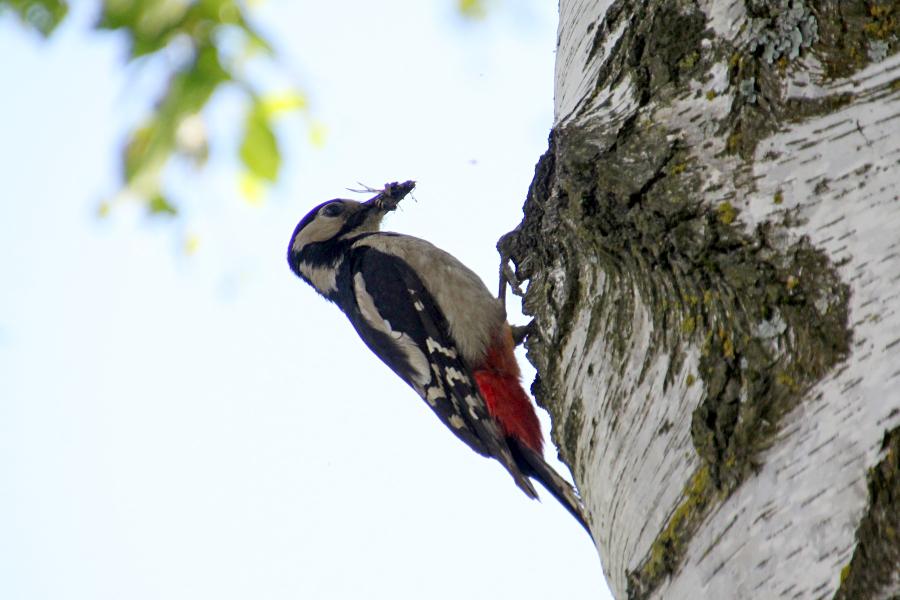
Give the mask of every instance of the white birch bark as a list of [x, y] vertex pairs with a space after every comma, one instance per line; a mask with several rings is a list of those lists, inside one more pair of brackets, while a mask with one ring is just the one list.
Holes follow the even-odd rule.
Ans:
[[555, 95], [556, 121], [549, 151], [539, 162], [521, 226], [500, 242], [527, 285], [525, 310], [536, 317], [536, 333], [528, 340], [529, 356], [539, 370], [534, 392], [554, 417], [554, 436], [587, 504], [605, 573], [616, 598], [889, 598], [900, 594], [900, 473], [900, 208], [900, 8], [895, 3], [738, 0], [615, 2], [591, 0], [561, 0]]

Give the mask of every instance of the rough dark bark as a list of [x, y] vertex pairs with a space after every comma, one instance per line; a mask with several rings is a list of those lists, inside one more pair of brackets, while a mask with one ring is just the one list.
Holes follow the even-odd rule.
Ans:
[[553, 416], [554, 437], [586, 500], [610, 585], [618, 597], [882, 598], [900, 593], [896, 438], [900, 420], [900, 313], [900, 11], [895, 2], [800, 0], [598, 2], [562, 0], [557, 68], [556, 121], [546, 154], [539, 160], [521, 224], [499, 243], [528, 285], [523, 304], [536, 323], [526, 346], [539, 374], [532, 391]]

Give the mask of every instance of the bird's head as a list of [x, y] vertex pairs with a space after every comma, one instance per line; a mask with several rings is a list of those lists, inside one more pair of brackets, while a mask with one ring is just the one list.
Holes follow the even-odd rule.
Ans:
[[297, 225], [292, 235], [288, 249], [288, 261], [293, 271], [299, 275], [301, 262], [312, 260], [331, 259], [330, 253], [340, 251], [338, 242], [354, 238], [361, 234], [378, 231], [384, 216], [395, 209], [400, 201], [416, 186], [414, 181], [388, 183], [377, 195], [365, 202], [343, 199], [328, 200], [312, 209]]

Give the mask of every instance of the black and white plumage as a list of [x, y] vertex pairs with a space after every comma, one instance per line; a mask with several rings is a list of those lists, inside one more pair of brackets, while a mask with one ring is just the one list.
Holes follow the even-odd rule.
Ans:
[[531, 498], [538, 497], [529, 477], [539, 480], [587, 527], [581, 503], [573, 488], [547, 465], [542, 458], [540, 428], [529, 399], [521, 387], [504, 308], [489, 292], [480, 278], [451, 255], [419, 238], [379, 230], [382, 219], [413, 188], [414, 182], [388, 184], [383, 191], [367, 202], [337, 199], [324, 202], [308, 213], [295, 228], [288, 250], [288, 262], [295, 273], [343, 311], [367, 346], [426, 401], [445, 426], [477, 453], [496, 459], [508, 470], [519, 487]]

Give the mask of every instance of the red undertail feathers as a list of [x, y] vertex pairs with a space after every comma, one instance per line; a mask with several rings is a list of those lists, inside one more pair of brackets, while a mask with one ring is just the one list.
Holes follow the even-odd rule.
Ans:
[[505, 325], [502, 333], [490, 348], [482, 364], [474, 368], [474, 377], [489, 412], [499, 423], [505, 435], [516, 439], [541, 455], [543, 446], [543, 439], [538, 418], [530, 399], [521, 384], [521, 374], [513, 350], [513, 343], [509, 327]]

